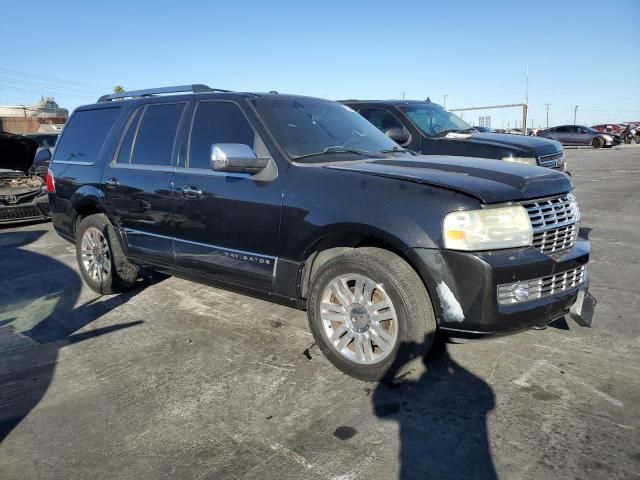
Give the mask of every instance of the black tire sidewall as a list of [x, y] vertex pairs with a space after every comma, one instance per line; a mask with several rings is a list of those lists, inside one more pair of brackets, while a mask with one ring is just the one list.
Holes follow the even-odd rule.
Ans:
[[[419, 317], [419, 312], [412, 312], [410, 292], [394, 278], [394, 274], [382, 264], [378, 264], [365, 256], [359, 257], [353, 253], [334, 258], [322, 267], [315, 277], [310, 292], [307, 307], [310, 328], [319, 347], [323, 353], [337, 368], [350, 375], [365, 381], [374, 381], [392, 377], [399, 367], [417, 357], [421, 358], [425, 350], [431, 345], [424, 342], [426, 337], [435, 332], [435, 320], [430, 324]], [[398, 327], [398, 337], [392, 352], [385, 359], [373, 364], [363, 365], [350, 361], [334, 349], [326, 335], [320, 317], [320, 305], [322, 301], [322, 295], [327, 285], [338, 276], [349, 273], [367, 276], [377, 283], [382, 284], [396, 311]], [[426, 299], [430, 302], [425, 290]]]

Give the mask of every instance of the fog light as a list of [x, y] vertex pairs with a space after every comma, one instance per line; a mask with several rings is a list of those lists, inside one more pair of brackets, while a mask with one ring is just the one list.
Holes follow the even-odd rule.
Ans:
[[529, 297], [529, 285], [524, 283], [517, 283], [512, 286], [512, 291], [513, 295], [518, 302], [526, 301]]

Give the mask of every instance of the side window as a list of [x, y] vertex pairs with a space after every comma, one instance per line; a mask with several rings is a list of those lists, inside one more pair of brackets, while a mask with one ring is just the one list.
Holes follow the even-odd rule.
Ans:
[[555, 130], [556, 133], [565, 133], [569, 132], [569, 128], [565, 126], [561, 127], [557, 127]]
[[120, 111], [119, 107], [79, 111], [74, 114], [65, 127], [56, 149], [53, 161], [72, 161], [95, 162], [110, 131]]
[[199, 102], [196, 107], [190, 135], [188, 168], [210, 169], [210, 153], [211, 145], [217, 143], [236, 143], [248, 145], [253, 149], [257, 156], [264, 156], [268, 155], [260, 139], [254, 131], [238, 106], [228, 102]]
[[403, 128], [402, 123], [391, 113], [385, 110], [374, 108], [364, 108], [359, 111], [360, 114], [380, 130], [384, 132], [391, 128]]
[[136, 109], [127, 124], [125, 132], [120, 144], [117, 157], [117, 163], [130, 163], [133, 143], [140, 121], [141, 113], [144, 107]]
[[177, 129], [185, 104], [181, 103], [174, 104], [148, 104], [142, 112], [137, 132], [134, 137], [130, 163], [137, 165], [147, 165], [170, 166]]

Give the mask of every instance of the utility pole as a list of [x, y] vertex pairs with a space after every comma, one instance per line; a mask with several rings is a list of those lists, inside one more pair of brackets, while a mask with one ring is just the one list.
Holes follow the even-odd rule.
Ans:
[[405, 92], [402, 92], [402, 99], [405, 100]]
[[546, 128], [549, 128], [549, 106], [551, 105], [550, 103], [546, 103], [545, 105], [546, 109]]
[[443, 96], [443, 108], [447, 109], [446, 108], [446, 101], [448, 96], [449, 95], [445, 94]]
[[577, 111], [579, 106], [577, 104], [574, 108], [574, 118], [573, 125], [576, 125], [576, 121]]

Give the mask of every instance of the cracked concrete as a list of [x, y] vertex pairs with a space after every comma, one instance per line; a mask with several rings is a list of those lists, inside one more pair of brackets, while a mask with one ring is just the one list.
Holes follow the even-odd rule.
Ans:
[[418, 478], [593, 479], [640, 478], [640, 271], [639, 216], [640, 146], [626, 146], [610, 150], [568, 150], [568, 159], [586, 227], [593, 243], [590, 288], [599, 301], [593, 330], [572, 324], [479, 343], [439, 346], [428, 356], [426, 371], [395, 388], [355, 381], [333, 368], [313, 344], [303, 312], [179, 279], [153, 277], [125, 296], [99, 297], [83, 286], [77, 273], [73, 247], [56, 236], [48, 222], [0, 229], [0, 440], [0, 477], [4, 480], [21, 478], [100, 479], [368, 479]]

